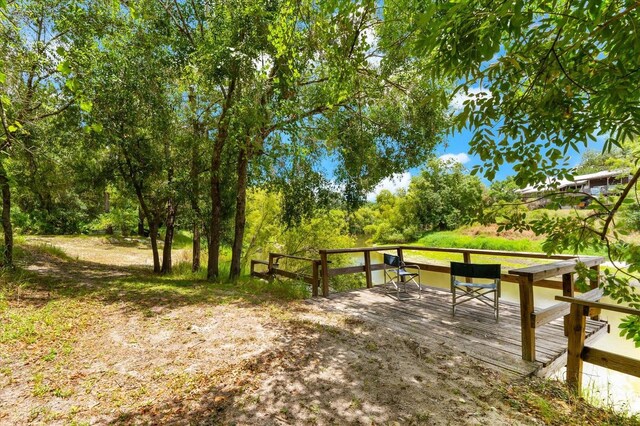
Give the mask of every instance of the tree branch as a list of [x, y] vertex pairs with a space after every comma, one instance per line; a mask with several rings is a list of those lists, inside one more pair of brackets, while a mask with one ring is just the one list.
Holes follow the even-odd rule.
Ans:
[[619, 209], [632, 188], [634, 188], [640, 177], [640, 167], [635, 173], [632, 178], [624, 189], [616, 203], [610, 211], [608, 216], [604, 224], [602, 234], [603, 241], [607, 233], [608, 229], [611, 224], [613, 220], [615, 215]]
[[76, 99], [71, 99], [71, 100], [57, 110], [38, 116], [33, 119], [33, 121], [37, 121], [48, 117], [57, 115], [61, 113], [67, 109], [72, 105], [75, 100]]
[[561, 70], [567, 79], [573, 84], [584, 92], [589, 96], [593, 93], [598, 93], [594, 90], [590, 90], [573, 79], [568, 73], [564, 67], [555, 49], [555, 47], [551, 47], [555, 58]]

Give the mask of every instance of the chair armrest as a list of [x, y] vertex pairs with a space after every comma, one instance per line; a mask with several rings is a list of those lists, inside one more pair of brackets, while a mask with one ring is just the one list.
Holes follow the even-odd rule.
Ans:
[[403, 268], [412, 268], [420, 270], [422, 269], [418, 266], [420, 265], [410, 264], [404, 264]]

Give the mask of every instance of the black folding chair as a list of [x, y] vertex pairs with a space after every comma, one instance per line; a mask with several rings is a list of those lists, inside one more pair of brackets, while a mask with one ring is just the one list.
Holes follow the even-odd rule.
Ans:
[[[456, 307], [459, 305], [475, 299], [493, 308], [496, 321], [499, 319], [499, 298], [501, 294], [501, 270], [499, 264], [471, 264], [467, 263], [451, 262], [451, 291], [453, 296], [452, 313], [455, 317]], [[483, 283], [478, 283], [462, 281], [458, 278], [482, 279], [486, 281]]]
[[391, 291], [387, 291], [387, 295], [395, 291], [397, 300], [404, 300], [400, 298], [400, 292], [409, 295], [407, 291], [407, 284], [412, 284], [418, 287], [418, 298], [421, 297], [422, 290], [420, 282], [420, 269], [418, 265], [407, 264], [398, 257], [390, 254], [384, 254], [384, 268], [385, 284], [389, 289], [389, 284], [393, 284], [393, 288]]

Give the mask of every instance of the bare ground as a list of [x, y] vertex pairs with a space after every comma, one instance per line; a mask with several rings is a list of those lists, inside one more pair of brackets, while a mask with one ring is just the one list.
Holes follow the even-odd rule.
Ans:
[[[158, 278], [131, 266], [145, 264], [148, 251], [136, 248], [122, 253], [106, 247], [120, 266], [106, 266], [109, 257], [96, 242], [66, 240], [65, 250], [78, 260], [63, 259], [37, 250], [25, 259], [25, 266], [30, 272], [28, 283], [11, 292], [0, 315], [0, 424], [255, 424], [276, 425], [301, 424], [390, 424], [462, 425], [563, 424], [565, 418], [575, 418], [575, 424], [600, 424], [601, 414], [584, 407], [580, 402], [553, 402], [555, 415], [546, 414], [542, 391], [531, 391], [531, 383], [510, 383], [507, 379], [443, 345], [426, 348], [355, 318], [319, 311], [301, 301], [283, 302], [268, 296], [236, 291], [228, 286]], [[48, 242], [58, 245], [58, 238]]]

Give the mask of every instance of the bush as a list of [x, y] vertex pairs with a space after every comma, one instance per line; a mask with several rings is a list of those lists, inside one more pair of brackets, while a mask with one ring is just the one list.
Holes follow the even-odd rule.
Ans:
[[131, 231], [137, 227], [138, 219], [138, 213], [136, 209], [132, 208], [113, 208], [110, 212], [106, 213], [100, 214], [97, 219], [90, 223], [88, 227], [92, 231], [103, 231], [110, 228], [124, 236], [130, 235]]

